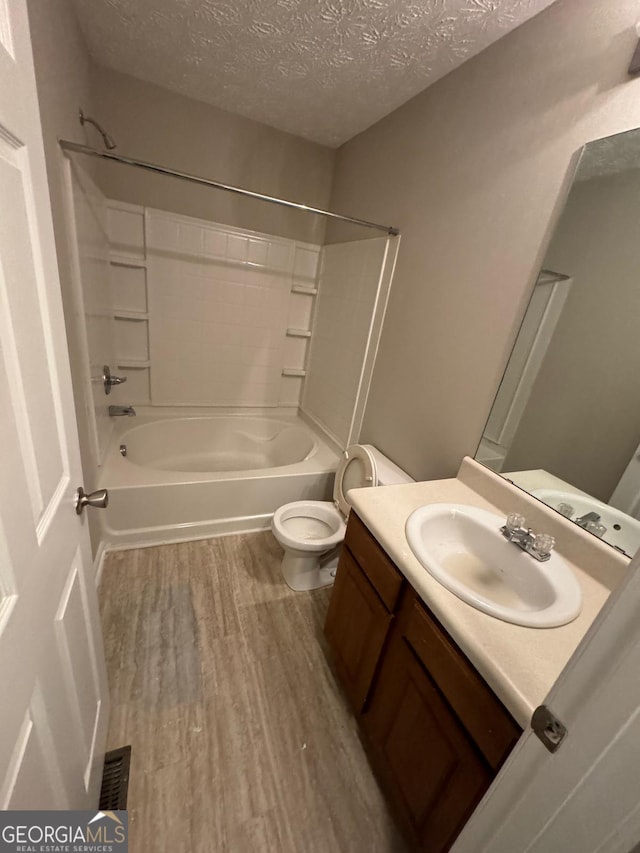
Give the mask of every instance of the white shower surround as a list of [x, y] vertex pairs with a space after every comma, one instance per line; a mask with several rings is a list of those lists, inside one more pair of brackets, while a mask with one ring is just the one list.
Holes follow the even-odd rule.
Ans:
[[[330, 496], [340, 451], [358, 438], [393, 269], [399, 238], [372, 238], [324, 247], [325, 262], [320, 282], [316, 274], [321, 247], [105, 199], [95, 185], [81, 173], [74, 188], [69, 170], [69, 197], [76, 193], [76, 282], [85, 331], [97, 348], [86, 344], [87, 380], [95, 423], [95, 463], [100, 484], [110, 490], [110, 507], [100, 517], [105, 547], [127, 547], [266, 528], [274, 511], [283, 504], [300, 499], [327, 500]], [[241, 337], [235, 341], [248, 355], [228, 387], [250, 388], [259, 360], [254, 358], [257, 329], [269, 328], [278, 357], [272, 366], [271, 396], [252, 395], [240, 400], [245, 406], [228, 407], [229, 398], [219, 394], [202, 399], [200, 386], [210, 378], [215, 358], [201, 347], [191, 361], [180, 364], [180, 354], [200, 336], [200, 345], [229, 347], [224, 328]], [[128, 381], [103, 395], [102, 364], [126, 376]], [[108, 417], [109, 404], [137, 406], [137, 419]], [[177, 335], [158, 349], [155, 336], [164, 321]], [[123, 459], [118, 448], [124, 432], [131, 432], [131, 459]], [[202, 274], [193, 293], [183, 274], [195, 266]], [[303, 381], [312, 378], [307, 411], [299, 406]], [[158, 288], [157, 265], [167, 262], [167, 276]], [[320, 339], [310, 359], [307, 352], [316, 328]], [[222, 375], [228, 363], [222, 350], [216, 366]], [[333, 349], [343, 355], [341, 363], [328, 357]], [[166, 373], [175, 360], [176, 367], [168, 385]], [[326, 292], [314, 313], [319, 287]], [[185, 394], [176, 400], [176, 388]]]
[[157, 405], [275, 406], [283, 402], [281, 391], [282, 371], [290, 367], [302, 369], [305, 363], [286, 364], [286, 348], [293, 270], [307, 260], [307, 280], [314, 284], [320, 248], [270, 236], [226, 229], [215, 224], [153, 210], [146, 210], [146, 243], [149, 289], [151, 382], [151, 400]]
[[358, 440], [399, 244], [399, 237], [368, 237], [322, 247], [167, 212], [109, 201], [109, 231], [112, 248], [112, 293], [119, 347], [125, 346], [134, 358], [118, 357], [117, 365], [129, 382], [114, 392], [113, 401], [156, 406], [266, 407], [287, 406], [299, 408], [342, 448]]
[[109, 201], [109, 230], [112, 249], [112, 297], [118, 335], [118, 366], [128, 376], [127, 402], [137, 404], [196, 406], [298, 406], [302, 385], [320, 246], [149, 208]]

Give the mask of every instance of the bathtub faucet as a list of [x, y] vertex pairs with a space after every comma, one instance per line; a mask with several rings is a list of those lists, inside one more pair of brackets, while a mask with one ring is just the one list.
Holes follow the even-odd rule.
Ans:
[[110, 405], [108, 411], [110, 417], [125, 416], [131, 417], [136, 416], [135, 409], [131, 406], [126, 406]]

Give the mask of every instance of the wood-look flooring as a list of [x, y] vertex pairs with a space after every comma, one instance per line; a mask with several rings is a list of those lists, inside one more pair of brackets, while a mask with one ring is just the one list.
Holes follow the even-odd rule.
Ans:
[[355, 724], [325, 658], [322, 631], [330, 590], [296, 594], [287, 588], [279, 573], [281, 551], [270, 533], [259, 533], [107, 554], [100, 594], [111, 698], [109, 748], [132, 744], [129, 808], [131, 853], [307, 853], [386, 853], [404, 850], [363, 752]]

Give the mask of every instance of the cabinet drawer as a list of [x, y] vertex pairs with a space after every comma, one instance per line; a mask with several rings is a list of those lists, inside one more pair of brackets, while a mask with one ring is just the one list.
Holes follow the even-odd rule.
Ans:
[[521, 734], [521, 729], [468, 661], [416, 597], [413, 602], [404, 633], [404, 638], [428, 671], [451, 706], [491, 766], [495, 769], [499, 767]]
[[353, 510], [350, 514], [345, 540], [346, 545], [357, 562], [370, 581], [389, 611], [393, 612], [397, 603], [403, 583], [404, 578]]

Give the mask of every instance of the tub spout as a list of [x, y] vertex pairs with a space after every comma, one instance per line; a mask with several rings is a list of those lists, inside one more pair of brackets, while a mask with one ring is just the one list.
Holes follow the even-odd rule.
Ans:
[[131, 406], [126, 406], [110, 405], [108, 411], [110, 417], [125, 416], [131, 417], [136, 416], [135, 409]]

